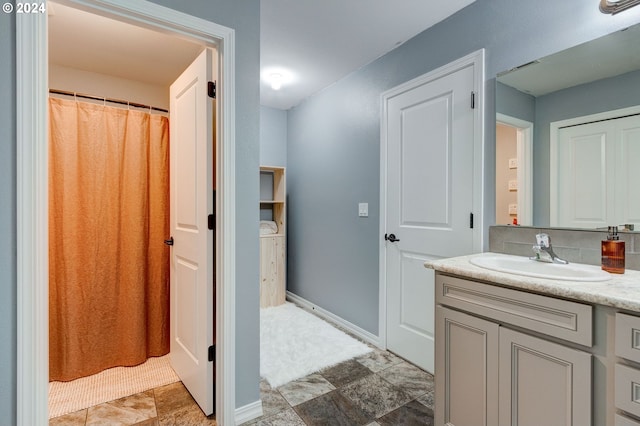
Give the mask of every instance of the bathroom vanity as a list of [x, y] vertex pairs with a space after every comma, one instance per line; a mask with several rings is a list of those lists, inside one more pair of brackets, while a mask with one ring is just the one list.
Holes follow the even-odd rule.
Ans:
[[512, 260], [515, 256], [484, 253], [480, 254], [425, 262], [425, 266], [436, 271], [435, 290], [436, 313], [435, 424], [456, 426], [479, 425], [522, 426], [526, 425], [623, 426], [640, 425], [640, 271], [627, 270], [624, 275], [611, 274], [609, 280], [588, 282], [541, 278], [496, 271], [477, 266], [469, 261], [478, 257], [501, 256]]

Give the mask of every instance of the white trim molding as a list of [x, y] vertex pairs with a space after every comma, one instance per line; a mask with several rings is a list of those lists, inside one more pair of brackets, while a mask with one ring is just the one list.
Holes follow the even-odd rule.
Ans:
[[16, 72], [17, 190], [17, 405], [16, 419], [18, 425], [47, 424], [49, 364], [48, 359], [48, 169], [48, 120], [46, 99], [48, 88], [47, 14], [16, 14]]
[[263, 409], [262, 402], [263, 401], [259, 400], [254, 402], [238, 408], [235, 411], [235, 424], [239, 425], [257, 418], [263, 415]]
[[[484, 206], [484, 152], [485, 144], [484, 140], [485, 80], [485, 49], [480, 49], [463, 57], [388, 90], [381, 94], [380, 127], [380, 203], [379, 212], [380, 218], [379, 231], [381, 237], [386, 232], [386, 210], [387, 200], [386, 187], [388, 175], [387, 165], [387, 124], [385, 118], [387, 114], [387, 99], [418, 86], [473, 65], [473, 89], [475, 96], [474, 120], [473, 167], [473, 196], [472, 205], [474, 217], [473, 242], [473, 252], [482, 252], [484, 241], [485, 227]], [[380, 348], [387, 349], [387, 335], [386, 331], [387, 319], [386, 246], [384, 240], [380, 237], [379, 242], [379, 322]]]
[[[39, 425], [48, 423], [48, 151], [48, 124], [47, 109], [48, 89], [47, 14], [17, 14], [16, 19], [16, 46], [17, 210], [17, 401], [16, 416], [18, 425]], [[218, 424], [235, 424], [235, 269], [236, 265], [235, 222], [235, 30], [144, 0], [59, 0], [63, 4], [138, 25], [156, 29], [186, 37], [217, 48], [220, 56], [219, 122], [218, 167], [218, 227], [216, 307], [216, 417]]]
[[311, 312], [358, 337], [358, 338], [379, 348], [383, 349], [380, 343], [379, 337], [344, 319], [336, 315], [287, 290], [287, 300], [291, 301], [302, 308]]

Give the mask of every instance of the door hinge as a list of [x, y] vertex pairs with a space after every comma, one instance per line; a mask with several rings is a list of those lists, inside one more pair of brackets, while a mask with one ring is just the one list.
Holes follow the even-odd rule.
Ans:
[[472, 213], [470, 213], [470, 220], [469, 225], [472, 230], [474, 227], [474, 214]]
[[208, 361], [210, 362], [214, 362], [215, 360], [215, 345], [211, 345], [213, 346], [209, 346], [208, 351]]
[[215, 99], [216, 97], [216, 82], [210, 81], [208, 83], [208, 96], [211, 98]]
[[214, 230], [215, 228], [215, 215], [213, 214], [209, 214], [208, 217], [208, 229], [210, 230]]
[[475, 92], [472, 91], [471, 94], [471, 109], [475, 109]]

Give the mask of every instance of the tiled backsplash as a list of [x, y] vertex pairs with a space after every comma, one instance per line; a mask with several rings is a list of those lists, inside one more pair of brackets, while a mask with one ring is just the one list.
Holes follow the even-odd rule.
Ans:
[[[504, 226], [496, 225], [489, 228], [489, 251], [522, 256], [533, 256], [532, 246], [536, 243], [535, 235], [542, 232], [546, 233], [550, 236], [553, 249], [558, 256], [571, 262], [597, 265], [601, 265], [601, 241], [606, 239], [607, 232], [595, 230], [579, 230], [552, 228], [543, 228], [516, 226]], [[640, 232], [620, 232], [620, 240], [625, 241], [626, 259], [626, 269], [640, 270]]]

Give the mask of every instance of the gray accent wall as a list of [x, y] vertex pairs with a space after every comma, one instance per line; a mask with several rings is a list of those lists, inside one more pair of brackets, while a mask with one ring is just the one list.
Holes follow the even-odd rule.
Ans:
[[[600, 13], [597, 0], [567, 0], [560, 2], [542, 2], [519, 0], [479, 0], [427, 30], [390, 52], [311, 97], [288, 111], [288, 290], [378, 336], [379, 247], [382, 237], [379, 232], [380, 98], [384, 91], [482, 48], [486, 48], [484, 183], [484, 220], [485, 236], [495, 217], [495, 75], [499, 72], [628, 26], [637, 21], [637, 9], [611, 16]], [[369, 217], [365, 219], [357, 217], [357, 202], [369, 202]]]
[[5, 342], [0, 348], [0, 412], [7, 424], [15, 424], [16, 410], [16, 249], [17, 245], [16, 222], [16, 136], [15, 63], [16, 59], [15, 44], [15, 15], [3, 13], [0, 16], [0, 57], [5, 58], [0, 63], [0, 121], [0, 235], [4, 236], [6, 242], [0, 245], [0, 341]]
[[499, 82], [496, 82], [496, 113], [501, 113], [506, 115], [533, 123], [535, 120], [535, 114], [536, 98], [533, 96], [525, 93]]
[[[236, 254], [236, 406], [241, 407], [259, 399], [259, 304], [258, 208], [259, 122], [259, 64], [260, 0], [231, 1], [227, 0], [193, 0], [186, 2], [175, 0], [152, 0], [156, 3], [235, 29], [236, 43], [236, 141]], [[0, 64], [0, 108], [0, 230], [6, 241], [0, 247], [0, 338], [4, 343], [0, 352], [0, 411], [6, 424], [15, 424], [16, 384], [16, 188], [16, 137], [15, 114], [16, 106], [15, 37], [15, 15], [1, 13], [0, 18], [0, 57], [5, 58]]]
[[287, 163], [287, 111], [264, 106], [260, 106], [260, 164], [270, 166], [281, 166], [286, 167]]

